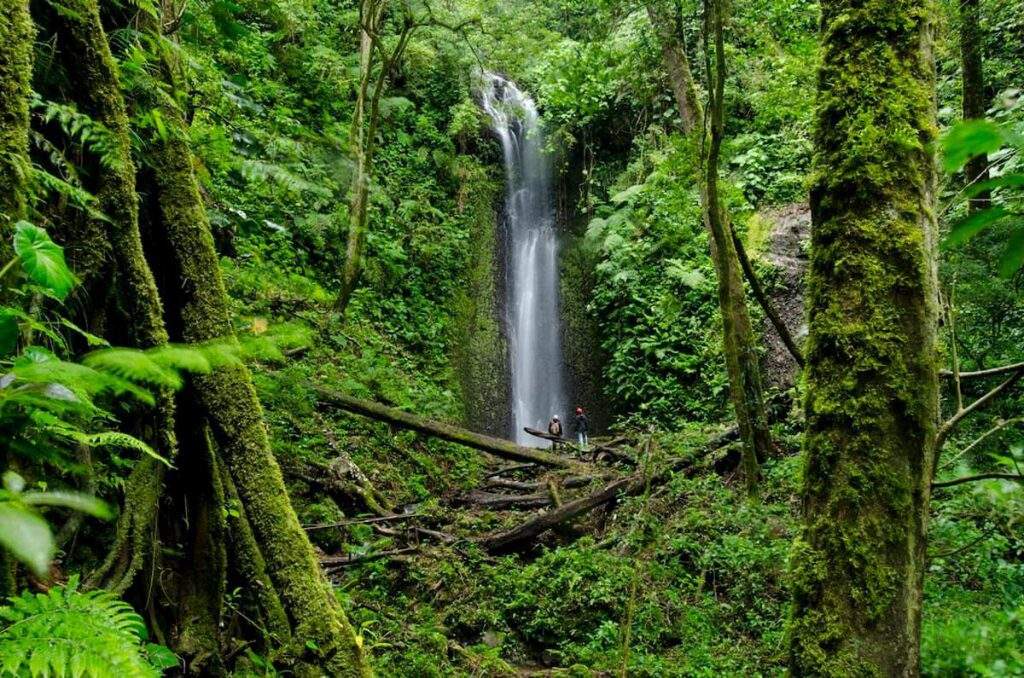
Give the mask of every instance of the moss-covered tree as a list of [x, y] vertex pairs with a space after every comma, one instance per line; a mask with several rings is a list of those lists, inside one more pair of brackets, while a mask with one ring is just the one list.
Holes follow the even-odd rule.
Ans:
[[794, 675], [837, 676], [916, 676], [919, 672], [919, 645], [926, 530], [938, 414], [935, 178], [932, 145], [935, 135], [934, 70], [932, 55], [932, 8], [928, 0], [828, 0], [822, 3], [822, 61], [819, 72], [812, 199], [813, 222], [811, 266], [808, 285], [809, 333], [806, 355], [806, 428], [803, 504], [804, 527], [792, 550], [792, 616], [790, 628], [790, 666]]
[[30, 165], [28, 161], [29, 101], [32, 66], [32, 53], [35, 31], [31, 20], [27, 0], [4, 0], [0, 5], [0, 234], [4, 243], [0, 246], [0, 255], [10, 251], [7, 243], [12, 223], [25, 217], [26, 203], [26, 187]]
[[[7, 262], [13, 253], [9, 244], [13, 224], [26, 216], [27, 198], [27, 184], [30, 167], [28, 157], [29, 99], [31, 89], [32, 52], [35, 33], [29, 12], [27, 0], [0, 0], [0, 262]], [[15, 579], [15, 562], [4, 549], [0, 549], [0, 596], [12, 595], [16, 592]], [[1, 455], [0, 464], [7, 468], [6, 455]]]
[[760, 462], [770, 454], [772, 445], [765, 407], [756, 343], [744, 292], [742, 271], [731, 231], [728, 212], [723, 206], [719, 191], [719, 162], [724, 133], [724, 88], [726, 72], [724, 41], [724, 13], [712, 2], [707, 9], [706, 38], [709, 42], [709, 61], [714, 61], [714, 71], [709, 73], [711, 98], [707, 117], [700, 101], [681, 35], [681, 16], [678, 6], [667, 7], [649, 1], [646, 5], [648, 16], [659, 38], [663, 64], [676, 100], [684, 132], [691, 137], [701, 170], [697, 177], [704, 223], [711, 237], [710, 250], [716, 273], [718, 295], [723, 324], [723, 341], [732, 402], [744, 445], [743, 461], [748, 493], [756, 493]]
[[[227, 472], [227, 477], [245, 509], [245, 517], [264, 560], [266, 573], [279, 595], [279, 601], [292, 624], [293, 645], [289, 650], [301, 663], [319, 666], [333, 676], [367, 676], [370, 672], [359, 641], [323, 573], [311, 545], [292, 508], [279, 466], [271, 450], [262, 410], [248, 369], [240, 364], [223, 367], [194, 379], [194, 392]], [[170, 96], [157, 98], [167, 129], [151, 137], [148, 151], [156, 197], [154, 239], [163, 254], [163, 296], [168, 308], [168, 323], [177, 340], [201, 342], [233, 337], [227, 298], [205, 206], [198, 186], [185, 116]], [[171, 54], [164, 50], [161, 61], [163, 76], [173, 93], [178, 71]], [[253, 549], [245, 530], [239, 536], [243, 548]], [[279, 619], [279, 610], [270, 609], [267, 615]]]

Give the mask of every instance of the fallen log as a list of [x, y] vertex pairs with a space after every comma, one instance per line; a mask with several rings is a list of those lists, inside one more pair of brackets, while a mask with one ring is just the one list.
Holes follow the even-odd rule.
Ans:
[[392, 558], [418, 552], [419, 547], [407, 547], [392, 550], [382, 551], [358, 555], [338, 556], [323, 556], [319, 559], [321, 564], [325, 569], [330, 570], [348, 566], [359, 563], [385, 558]]
[[492, 493], [479, 490], [474, 490], [458, 498], [461, 503], [484, 507], [489, 509], [500, 510], [512, 508], [523, 509], [541, 508], [551, 505], [551, 499], [548, 493], [529, 495], [515, 495]]
[[[505, 551], [537, 536], [550, 529], [584, 514], [621, 496], [635, 495], [643, 492], [648, 483], [642, 472], [615, 481], [588, 495], [564, 504], [556, 509], [543, 513], [507, 531], [482, 537], [476, 541], [486, 550], [493, 553]], [[730, 429], [714, 437], [692, 455], [669, 460], [661, 470], [650, 478], [650, 487], [666, 484], [679, 471], [695, 469], [697, 461], [726, 445], [734, 438], [735, 431]]]
[[[517, 481], [492, 477], [481, 487], [486, 488], [500, 488], [531, 492], [535, 492], [547, 487], [547, 482], [535, 481]], [[570, 476], [563, 479], [552, 478], [560, 487], [569, 489], [574, 488], [583, 487], [602, 477], [600, 476]]]
[[536, 465], [532, 463], [525, 463], [505, 467], [498, 469], [487, 475], [488, 478], [497, 478], [506, 474], [522, 470], [531, 469]]
[[630, 462], [635, 464], [635, 459], [630, 455], [620, 450], [605, 444], [592, 444], [586, 450], [571, 440], [560, 436], [556, 436], [546, 432], [528, 427], [524, 427], [525, 432], [535, 437], [550, 441], [555, 445], [569, 449], [581, 455], [586, 454], [590, 454], [596, 459], [602, 453], [610, 456], [614, 458]]
[[371, 524], [400, 521], [416, 518], [420, 514], [410, 513], [398, 514], [370, 518], [346, 520], [338, 522], [315, 524], [303, 526], [303, 529], [307, 531], [313, 531], [336, 528], [361, 524]]
[[497, 457], [516, 461], [537, 463], [547, 466], [570, 468], [576, 465], [572, 459], [540, 450], [521, 446], [509, 441], [473, 432], [463, 428], [425, 418], [394, 408], [319, 387], [313, 387], [320, 403], [410, 430], [492, 454]]
[[585, 513], [615, 498], [621, 494], [628, 494], [637, 490], [637, 485], [642, 488], [644, 484], [643, 477], [631, 476], [613, 482], [592, 494], [569, 502], [556, 509], [544, 513], [508, 531], [481, 538], [478, 542], [488, 552], [500, 552], [520, 543], [534, 538], [551, 528]]

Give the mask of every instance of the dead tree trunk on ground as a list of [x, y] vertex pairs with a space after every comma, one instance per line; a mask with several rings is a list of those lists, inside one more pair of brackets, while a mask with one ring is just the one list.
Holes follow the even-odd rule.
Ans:
[[319, 401], [323, 404], [336, 407], [346, 411], [462, 445], [491, 454], [497, 457], [517, 461], [529, 462], [548, 466], [571, 468], [577, 465], [572, 459], [536, 449], [519, 446], [512, 442], [473, 432], [456, 426], [417, 416], [404, 411], [321, 388], [315, 388]]

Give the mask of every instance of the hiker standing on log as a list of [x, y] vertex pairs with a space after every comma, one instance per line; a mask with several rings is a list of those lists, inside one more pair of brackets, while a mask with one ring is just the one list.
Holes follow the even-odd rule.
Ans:
[[[562, 424], [558, 415], [553, 415], [548, 425], [548, 432], [551, 436], [555, 436], [560, 439], [563, 435], [563, 429]], [[552, 448], [558, 448], [560, 444], [556, 441], [552, 441]]]
[[577, 407], [574, 422], [574, 426], [579, 446], [585, 451], [589, 443], [588, 433], [589, 427], [589, 420], [585, 414], [582, 407]]

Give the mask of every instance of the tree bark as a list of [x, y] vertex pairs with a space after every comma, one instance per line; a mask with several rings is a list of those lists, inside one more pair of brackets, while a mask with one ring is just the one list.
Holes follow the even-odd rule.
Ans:
[[939, 409], [938, 398], [935, 173], [931, 148], [936, 135], [932, 6], [927, 0], [825, 0], [822, 4], [822, 60], [819, 72], [814, 168], [811, 202], [813, 220], [811, 262], [808, 281], [809, 335], [806, 345], [806, 427], [802, 533], [795, 542], [791, 557], [793, 608], [790, 629], [790, 669], [794, 676], [918, 676], [923, 570], [926, 559], [926, 529]]
[[35, 30], [31, 19], [27, 0], [0, 0], [0, 258], [0, 267], [11, 258], [10, 236], [15, 222], [25, 218], [27, 211], [27, 184], [30, 168], [28, 156], [29, 102], [31, 87], [33, 45]]
[[[960, 44], [962, 64], [962, 112], [964, 120], [985, 119], [987, 105], [983, 65], [982, 46], [983, 35], [980, 25], [980, 0], [960, 0]], [[968, 161], [964, 169], [966, 180], [969, 184], [986, 181], [989, 177], [987, 156], [977, 156]], [[971, 198], [969, 204], [972, 211], [987, 207], [990, 200], [990, 191], [984, 191]]]

